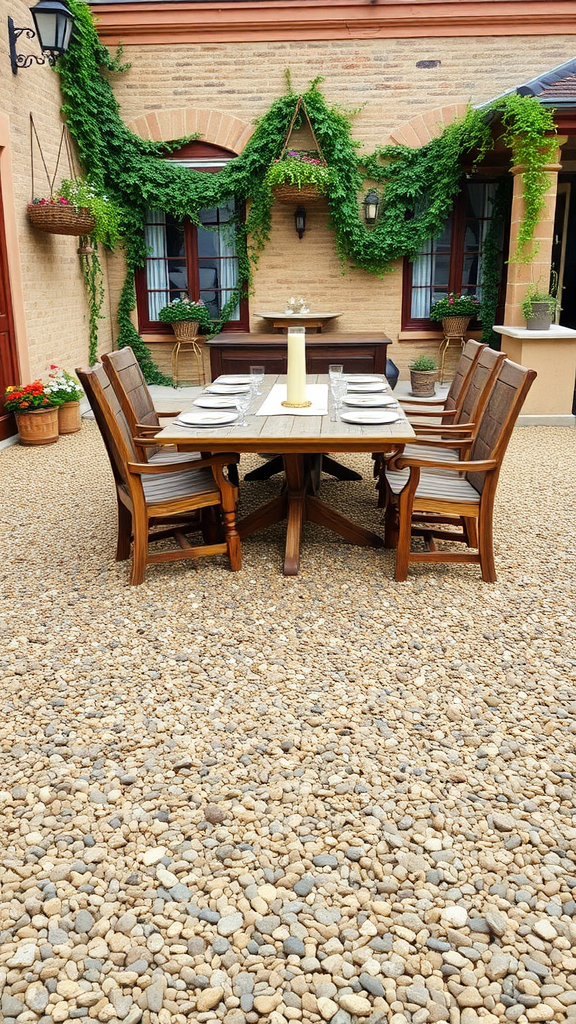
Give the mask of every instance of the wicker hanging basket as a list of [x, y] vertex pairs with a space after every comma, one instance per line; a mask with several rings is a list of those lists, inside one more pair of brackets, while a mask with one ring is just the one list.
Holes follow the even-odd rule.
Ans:
[[291, 204], [306, 203], [312, 203], [320, 201], [322, 197], [316, 185], [311, 183], [302, 184], [299, 188], [297, 184], [283, 183], [272, 186], [272, 192], [275, 199], [279, 201]]
[[66, 205], [47, 203], [30, 203], [27, 207], [28, 216], [31, 223], [37, 229], [54, 234], [81, 236], [90, 235], [95, 225], [95, 219], [88, 208], [76, 208], [70, 205]]

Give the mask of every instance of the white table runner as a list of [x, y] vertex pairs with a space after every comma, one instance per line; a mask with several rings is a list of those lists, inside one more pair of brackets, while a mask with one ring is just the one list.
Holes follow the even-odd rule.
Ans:
[[312, 402], [311, 406], [303, 408], [282, 406], [281, 402], [286, 400], [287, 384], [275, 384], [270, 391], [259, 410], [254, 415], [259, 416], [291, 415], [298, 416], [323, 416], [328, 414], [328, 384], [306, 384], [306, 391], [307, 399]]

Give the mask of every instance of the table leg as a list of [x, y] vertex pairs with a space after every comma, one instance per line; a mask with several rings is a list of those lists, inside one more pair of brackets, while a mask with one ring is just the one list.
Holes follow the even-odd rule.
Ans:
[[307, 466], [305, 456], [296, 454], [287, 454], [283, 456], [286, 483], [287, 503], [287, 524], [284, 565], [284, 575], [298, 575], [300, 556], [300, 548], [302, 527], [306, 517], [306, 493], [312, 482], [310, 461]]
[[237, 524], [238, 535], [242, 539], [258, 531], [281, 521], [286, 518], [287, 512], [287, 500], [286, 493], [284, 492], [279, 496], [274, 498], [263, 505], [242, 519]]

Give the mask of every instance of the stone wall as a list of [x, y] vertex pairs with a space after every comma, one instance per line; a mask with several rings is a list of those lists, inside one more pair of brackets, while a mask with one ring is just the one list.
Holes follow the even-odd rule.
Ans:
[[[26, 207], [32, 196], [29, 114], [32, 113], [50, 176], [54, 174], [62, 124], [60, 113], [62, 98], [57, 74], [47, 65], [34, 64], [13, 75], [8, 54], [7, 15], [12, 17], [17, 27], [34, 27], [29, 5], [18, 0], [8, 0], [0, 25], [0, 177], [6, 225], [10, 282], [14, 310], [16, 339], [22, 379], [31, 379], [45, 372], [50, 362], [55, 362], [70, 370], [88, 361], [88, 310], [84, 283], [77, 253], [78, 241], [75, 237], [51, 235], [32, 228], [27, 218]], [[34, 144], [34, 191], [39, 197], [50, 193], [38, 147]], [[19, 37], [17, 52], [40, 54], [38, 40]], [[107, 315], [100, 328], [103, 349], [111, 346], [110, 323]], [[64, 155], [57, 180], [70, 176], [68, 162]], [[110, 308], [107, 300], [103, 312]]]

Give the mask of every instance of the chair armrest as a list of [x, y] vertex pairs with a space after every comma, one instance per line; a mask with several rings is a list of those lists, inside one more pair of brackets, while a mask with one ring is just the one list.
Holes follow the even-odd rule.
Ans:
[[421, 430], [425, 435], [440, 436], [446, 435], [449, 437], [457, 437], [461, 434], [465, 436], [471, 435], [475, 427], [475, 423], [466, 423], [464, 424], [430, 425], [426, 424], [412, 424], [414, 430], [418, 435]]
[[133, 475], [159, 475], [169, 473], [180, 472], [185, 469], [199, 470], [216, 466], [226, 466], [240, 461], [240, 455], [236, 453], [221, 453], [188, 462], [164, 463], [127, 463], [128, 469]]
[[441, 437], [435, 438], [418, 437], [413, 441], [406, 442], [408, 453], [405, 453], [408, 458], [409, 456], [409, 448], [411, 444], [416, 444], [420, 447], [444, 448], [448, 449], [461, 448], [470, 448], [473, 442], [472, 437], [459, 439], [457, 437], [445, 439]]
[[412, 398], [408, 397], [398, 397], [399, 403], [404, 404], [428, 407], [435, 406], [444, 406], [446, 399], [439, 399], [434, 401], [430, 401], [423, 399]]
[[411, 414], [420, 417], [440, 417], [453, 419], [456, 415], [458, 410], [454, 409], [450, 410], [438, 410], [434, 411], [432, 410], [426, 411], [417, 409], [403, 408], [404, 413], [409, 419]]
[[157, 417], [166, 417], [173, 418], [179, 415], [183, 410], [172, 411], [168, 412], [155, 410]]
[[388, 466], [393, 470], [401, 470], [407, 468], [427, 469], [434, 468], [466, 472], [488, 472], [497, 468], [498, 464], [497, 460], [445, 462], [440, 460], [428, 460], [405, 457], [402, 455], [399, 457], [395, 457]]

